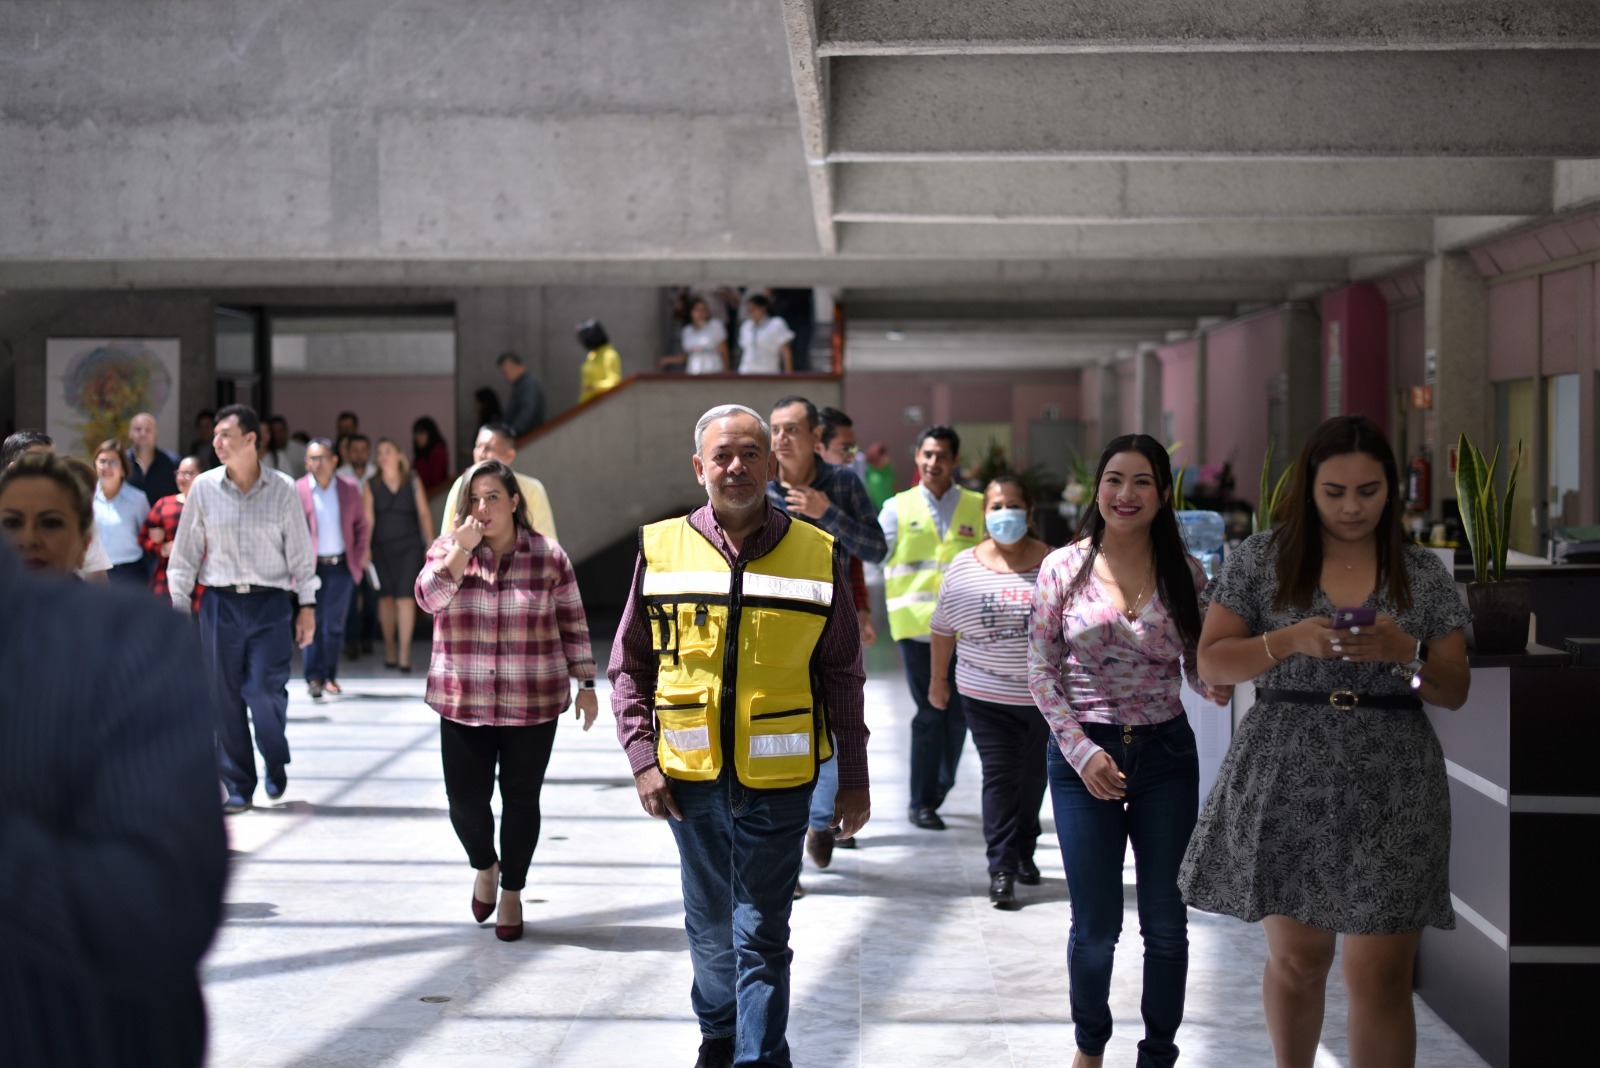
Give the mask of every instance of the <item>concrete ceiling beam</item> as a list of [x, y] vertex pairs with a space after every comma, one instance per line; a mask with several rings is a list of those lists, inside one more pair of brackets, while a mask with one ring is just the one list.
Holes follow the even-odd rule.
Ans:
[[1554, 165], [1547, 161], [1476, 160], [1255, 161], [1146, 161], [963, 161], [843, 164], [835, 169], [835, 220], [849, 222], [1072, 222], [1293, 217], [1361, 217], [1418, 214], [1532, 214], [1552, 211]]
[[1430, 217], [1378, 219], [1153, 223], [1067, 224], [1043, 226], [1002, 226], [979, 224], [917, 224], [845, 223], [840, 225], [840, 250], [847, 254], [892, 257], [972, 258], [1054, 256], [1088, 260], [1141, 258], [1164, 259], [1308, 255], [1345, 257], [1389, 253], [1428, 253], [1434, 248], [1434, 222]]
[[1600, 10], [1594, 4], [1564, 0], [1527, 0], [1513, 5], [1500, 0], [1329, 0], [1317, 3], [1286, 3], [1281, 0], [1214, 0], [1204, 3], [1164, 0], [1136, 4], [1121, 0], [1009, 0], [1005, 3], [951, 3], [947, 0], [821, 0], [819, 52], [826, 56], [947, 54], [1136, 50], [1346, 50], [1351, 49], [1529, 47], [1592, 47], [1600, 43]]
[[834, 59], [831, 80], [831, 160], [1154, 158], [1382, 158], [1453, 157], [1588, 158], [1600, 155], [1600, 61], [1591, 51], [1501, 51], [1465, 52], [1019, 56], [962, 56]]
[[232, 260], [222, 259], [131, 259], [67, 260], [20, 258], [0, 259], [0, 289], [132, 289], [248, 287], [379, 286], [447, 287], [598, 284], [651, 285], [742, 282], [779, 286], [896, 287], [955, 287], [1014, 291], [1091, 302], [1144, 299], [1214, 301], [1273, 297], [1294, 279], [1311, 279], [1334, 285], [1348, 277], [1344, 258], [1290, 256], [1207, 261], [1195, 260], [936, 259], [814, 255], [810, 257], [683, 259], [607, 258], [542, 260], [413, 258]]

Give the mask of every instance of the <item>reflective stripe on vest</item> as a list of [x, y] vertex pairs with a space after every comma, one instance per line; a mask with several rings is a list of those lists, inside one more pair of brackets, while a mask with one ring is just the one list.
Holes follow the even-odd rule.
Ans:
[[645, 566], [640, 595], [659, 663], [655, 699], [658, 763], [668, 777], [693, 781], [711, 781], [719, 776], [730, 751], [738, 780], [748, 787], [773, 789], [806, 785], [815, 778], [817, 765], [832, 754], [821, 697], [812, 691], [811, 662], [834, 603], [833, 537], [810, 524], [795, 522], [768, 554], [731, 566], [715, 546], [683, 518], [643, 527], [640, 537]]
[[936, 519], [928, 505], [926, 495], [919, 486], [895, 495], [897, 530], [895, 546], [884, 567], [886, 600], [891, 633], [895, 640], [927, 636], [944, 571], [958, 553], [977, 544], [984, 534], [983, 495], [962, 488], [946, 536], [939, 538]]

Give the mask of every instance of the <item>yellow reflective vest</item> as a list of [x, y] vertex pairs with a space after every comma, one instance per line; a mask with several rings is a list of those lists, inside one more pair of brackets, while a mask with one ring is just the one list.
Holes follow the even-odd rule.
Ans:
[[658, 763], [669, 778], [704, 782], [718, 778], [730, 752], [737, 779], [749, 788], [776, 789], [803, 786], [815, 780], [818, 764], [832, 755], [823, 700], [814, 683], [813, 662], [834, 600], [833, 536], [807, 523], [793, 522], [778, 544], [763, 556], [733, 564], [684, 517], [642, 527], [640, 535], [644, 569], [640, 592], [658, 660], [655, 705]]
[[958, 553], [979, 543], [984, 535], [983, 495], [960, 487], [960, 497], [945, 537], [940, 538], [937, 523], [921, 487], [914, 487], [895, 496], [897, 531], [895, 546], [884, 565], [886, 600], [891, 633], [895, 640], [927, 636], [945, 569]]

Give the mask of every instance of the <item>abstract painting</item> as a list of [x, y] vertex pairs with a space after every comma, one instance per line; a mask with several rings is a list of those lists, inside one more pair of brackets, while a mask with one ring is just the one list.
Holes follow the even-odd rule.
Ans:
[[159, 445], [176, 452], [181, 429], [178, 421], [179, 339], [103, 339], [53, 338], [47, 340], [47, 431], [54, 440], [58, 453], [90, 457], [95, 447], [108, 438], [128, 442], [128, 424], [134, 415], [147, 411], [154, 415], [160, 428]]

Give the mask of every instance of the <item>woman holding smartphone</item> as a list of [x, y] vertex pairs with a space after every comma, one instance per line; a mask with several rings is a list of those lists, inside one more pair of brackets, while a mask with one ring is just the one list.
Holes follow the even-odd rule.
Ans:
[[1095, 495], [1075, 541], [1044, 558], [1032, 603], [1029, 657], [1030, 690], [1055, 739], [1047, 750], [1046, 770], [1072, 907], [1068, 951], [1069, 997], [1077, 1047], [1073, 1068], [1098, 1068], [1113, 1027], [1109, 1001], [1114, 955], [1124, 915], [1123, 863], [1131, 841], [1136, 862], [1136, 893], [1144, 956], [1141, 1008], [1145, 1027], [1136, 1063], [1142, 1068], [1165, 1068], [1177, 1060], [1176, 1033], [1183, 1017], [1188, 962], [1187, 917], [1176, 876], [1200, 806], [1197, 743], [1179, 695], [1186, 671], [1191, 686], [1221, 704], [1231, 696], [1231, 687], [1207, 688], [1194, 673], [1195, 645], [1201, 633], [1203, 569], [1186, 551], [1172, 506], [1173, 480], [1167, 449], [1149, 435], [1126, 435], [1109, 442], [1098, 463]]
[[1433, 554], [1406, 543], [1401, 526], [1402, 503], [1395, 455], [1377, 425], [1363, 416], [1330, 419], [1314, 431], [1296, 462], [1275, 529], [1247, 538], [1214, 580], [1199, 649], [1200, 673], [1218, 684], [1255, 681], [1257, 701], [1237, 733], [1197, 825], [1179, 878], [1187, 903], [1264, 925], [1269, 951], [1263, 985], [1266, 1018], [1279, 1068], [1310, 1068], [1316, 1056], [1336, 935], [1344, 933], [1343, 972], [1349, 998], [1349, 1050], [1353, 1064], [1407, 1065], [1415, 1061], [1412, 970], [1423, 927], [1454, 927], [1448, 884], [1449, 800], [1442, 752], [1421, 703], [1457, 709], [1467, 698], [1469, 678], [1462, 627], [1470, 620], [1450, 576]]

